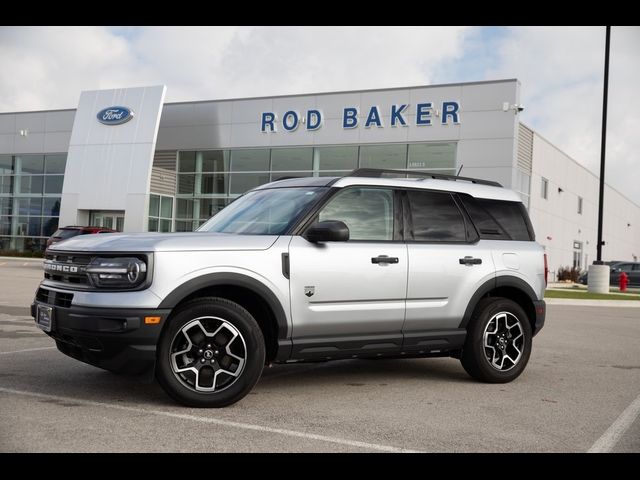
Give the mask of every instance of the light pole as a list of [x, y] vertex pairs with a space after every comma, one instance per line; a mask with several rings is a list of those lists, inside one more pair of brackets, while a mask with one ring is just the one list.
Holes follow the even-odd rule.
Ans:
[[610, 39], [611, 27], [606, 25], [605, 57], [603, 97], [602, 124], [601, 149], [601, 155], [599, 193], [598, 222], [597, 245], [597, 256], [594, 264], [589, 267], [588, 284], [588, 291], [599, 293], [609, 293], [609, 284], [610, 270], [608, 265], [604, 265], [602, 261], [603, 207], [605, 179], [605, 166], [607, 115], [608, 88], [610, 46]]

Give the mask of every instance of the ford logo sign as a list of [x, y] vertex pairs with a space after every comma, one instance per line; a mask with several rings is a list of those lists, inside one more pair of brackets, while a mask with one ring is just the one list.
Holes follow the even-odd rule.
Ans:
[[97, 117], [98, 121], [103, 124], [108, 125], [119, 125], [127, 122], [133, 118], [134, 112], [130, 109], [126, 107], [118, 106], [113, 106], [104, 109], [97, 113]]

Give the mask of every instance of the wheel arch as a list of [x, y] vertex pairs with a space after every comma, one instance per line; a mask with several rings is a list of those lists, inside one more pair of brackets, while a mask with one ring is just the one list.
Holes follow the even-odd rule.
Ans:
[[193, 299], [208, 296], [217, 296], [236, 302], [252, 314], [262, 330], [266, 343], [267, 361], [282, 360], [289, 358], [291, 347], [291, 341], [287, 338], [289, 327], [285, 311], [281, 303], [271, 289], [256, 279], [245, 275], [234, 273], [211, 273], [189, 280], [175, 289], [163, 300], [158, 308], [174, 310], [181, 305]]
[[467, 307], [459, 328], [466, 328], [479, 302], [483, 299], [489, 297], [504, 297], [512, 300], [519, 304], [525, 312], [532, 328], [532, 332], [536, 332], [536, 311], [535, 302], [538, 302], [537, 295], [531, 286], [523, 280], [517, 277], [508, 275], [495, 277], [481, 285], [472, 297]]

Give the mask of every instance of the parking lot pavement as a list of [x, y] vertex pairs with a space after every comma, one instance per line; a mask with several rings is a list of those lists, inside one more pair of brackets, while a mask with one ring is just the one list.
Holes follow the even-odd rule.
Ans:
[[[547, 325], [535, 339], [531, 361], [522, 376], [511, 384], [491, 385], [472, 382], [456, 359], [350, 360], [325, 363], [268, 367], [252, 392], [242, 402], [224, 409], [190, 409], [174, 404], [155, 383], [111, 374], [68, 358], [53, 348], [53, 342], [35, 327], [30, 317], [4, 312], [0, 304], [0, 451], [354, 451], [504, 451], [582, 452], [598, 444], [606, 450], [640, 452], [640, 426], [636, 405], [640, 406], [640, 320], [636, 309], [564, 306], [549, 306]], [[29, 281], [16, 277], [15, 283], [35, 289], [39, 272]], [[0, 298], [4, 299], [5, 275], [0, 266]]]
[[6, 257], [0, 257], [0, 312], [5, 313], [10, 313], [16, 315], [28, 315], [28, 307], [33, 299], [35, 291], [39, 282], [42, 277], [42, 260], [29, 258], [25, 259]]

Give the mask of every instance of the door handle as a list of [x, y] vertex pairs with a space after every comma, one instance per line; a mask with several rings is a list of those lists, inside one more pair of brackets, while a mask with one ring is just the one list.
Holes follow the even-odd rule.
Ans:
[[386, 255], [380, 255], [377, 257], [372, 257], [371, 260], [372, 264], [395, 264], [399, 263], [399, 261], [398, 257], [390, 257]]
[[474, 258], [470, 256], [466, 256], [463, 258], [459, 258], [459, 263], [462, 265], [473, 265], [482, 264], [482, 259], [478, 258]]

